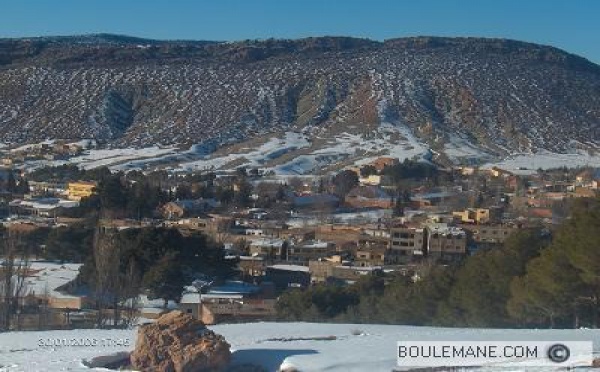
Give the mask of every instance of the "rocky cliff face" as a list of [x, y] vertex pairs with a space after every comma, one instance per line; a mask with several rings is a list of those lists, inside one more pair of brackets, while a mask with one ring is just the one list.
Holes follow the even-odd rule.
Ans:
[[0, 137], [6, 142], [22, 143], [52, 138], [70, 139], [95, 138], [117, 145], [180, 144], [204, 143], [208, 149], [274, 132], [290, 130], [301, 131], [315, 138], [332, 138], [344, 132], [368, 136], [382, 121], [404, 126], [433, 149], [440, 149], [458, 135], [490, 153], [499, 154], [543, 148], [557, 152], [600, 147], [600, 66], [554, 48], [507, 40], [467, 38], [413, 38], [389, 40], [384, 42], [347, 38], [312, 38], [300, 40], [273, 40], [232, 43], [191, 42], [163, 42], [105, 35], [91, 37], [0, 40]]

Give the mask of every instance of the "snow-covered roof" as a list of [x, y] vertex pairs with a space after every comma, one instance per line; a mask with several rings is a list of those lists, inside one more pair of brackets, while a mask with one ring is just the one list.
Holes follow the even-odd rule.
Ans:
[[269, 268], [278, 270], [293, 271], [309, 272], [309, 267], [305, 266], [297, 265], [294, 265], [279, 264], [275, 265], [269, 266]]
[[284, 240], [275, 238], [263, 238], [252, 241], [251, 245], [253, 246], [264, 247], [282, 247], [284, 243]]

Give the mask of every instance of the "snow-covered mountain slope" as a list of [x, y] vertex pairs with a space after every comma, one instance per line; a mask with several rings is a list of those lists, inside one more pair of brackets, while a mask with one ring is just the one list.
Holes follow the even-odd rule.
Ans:
[[[0, 137], [4, 142], [21, 143], [55, 138], [68, 139], [94, 138], [119, 146], [186, 145], [197, 144], [196, 150], [207, 154], [228, 144], [264, 139], [288, 131], [302, 133], [311, 142], [328, 141], [337, 149], [346, 150], [343, 143], [366, 142], [382, 133], [381, 123], [393, 123], [403, 138], [408, 133], [441, 157], [474, 157], [546, 150], [559, 153], [595, 149], [600, 146], [600, 67], [584, 59], [550, 47], [499, 39], [421, 37], [389, 40], [384, 42], [347, 38], [311, 38], [299, 40], [273, 40], [230, 43], [187, 42], [159, 42], [106, 35], [90, 37], [22, 39], [0, 39]], [[330, 159], [354, 155], [324, 149], [322, 153], [302, 157], [288, 167], [290, 172], [322, 164]]]
[[[530, 340], [593, 341], [596, 354], [600, 351], [600, 330], [524, 330], [437, 328], [384, 325], [371, 325], [296, 323], [249, 323], [245, 324], [216, 325], [210, 328], [223, 335], [232, 346], [234, 364], [250, 363], [264, 366], [269, 371], [277, 371], [281, 367], [293, 367], [300, 371], [390, 371], [396, 368], [396, 342], [404, 340], [441, 341]], [[122, 351], [132, 350], [132, 346], [107, 346], [107, 342], [95, 347], [45, 347], [38, 344], [48, 344], [48, 339], [95, 339], [128, 340], [133, 346], [136, 337], [136, 330], [75, 330], [71, 331], [19, 332], [0, 334], [0, 370], [8, 372], [51, 371], [90, 371], [81, 362], [87, 359]], [[541, 371], [545, 369], [526, 368], [511, 365], [510, 371]], [[484, 367], [468, 371], [491, 371], [495, 369]]]

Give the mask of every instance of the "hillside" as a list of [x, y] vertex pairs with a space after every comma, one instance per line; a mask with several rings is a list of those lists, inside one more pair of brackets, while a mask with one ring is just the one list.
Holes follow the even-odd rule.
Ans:
[[[582, 58], [551, 47], [500, 39], [420, 37], [388, 40], [384, 42], [341, 37], [254, 41], [227, 43], [200, 41], [158, 41], [111, 35], [22, 39], [0, 39], [0, 138], [7, 143], [35, 142], [50, 138], [76, 140], [91, 137], [115, 146], [175, 145], [185, 147], [194, 144], [200, 153], [212, 152], [223, 145], [259, 139], [263, 142], [287, 132], [302, 136], [310, 145], [312, 155], [329, 147], [345, 135], [370, 143], [378, 139], [374, 149], [364, 149], [356, 156], [385, 154], [388, 146], [401, 144], [408, 153], [421, 145], [441, 159], [485, 158], [543, 149], [561, 153], [600, 148], [600, 67]], [[292, 147], [287, 156], [299, 157], [307, 153]], [[337, 153], [334, 160], [344, 159], [347, 154]]]

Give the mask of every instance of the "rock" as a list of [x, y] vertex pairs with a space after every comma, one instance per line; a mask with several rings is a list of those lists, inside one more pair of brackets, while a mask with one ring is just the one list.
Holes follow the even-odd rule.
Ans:
[[597, 358], [593, 360], [592, 365], [593, 368], [600, 368], [600, 358]]
[[129, 352], [118, 352], [113, 354], [95, 357], [88, 360], [84, 360], [83, 363], [86, 367], [91, 368], [98, 368], [113, 369], [117, 370], [130, 364]]
[[205, 327], [204, 323], [180, 311], [173, 311], [163, 315], [153, 323], [144, 325], [139, 328], [136, 346], [130, 357], [132, 366], [137, 370], [145, 372], [188, 372], [217, 371], [225, 369], [229, 363], [231, 357], [230, 346], [221, 335], [216, 334]]

